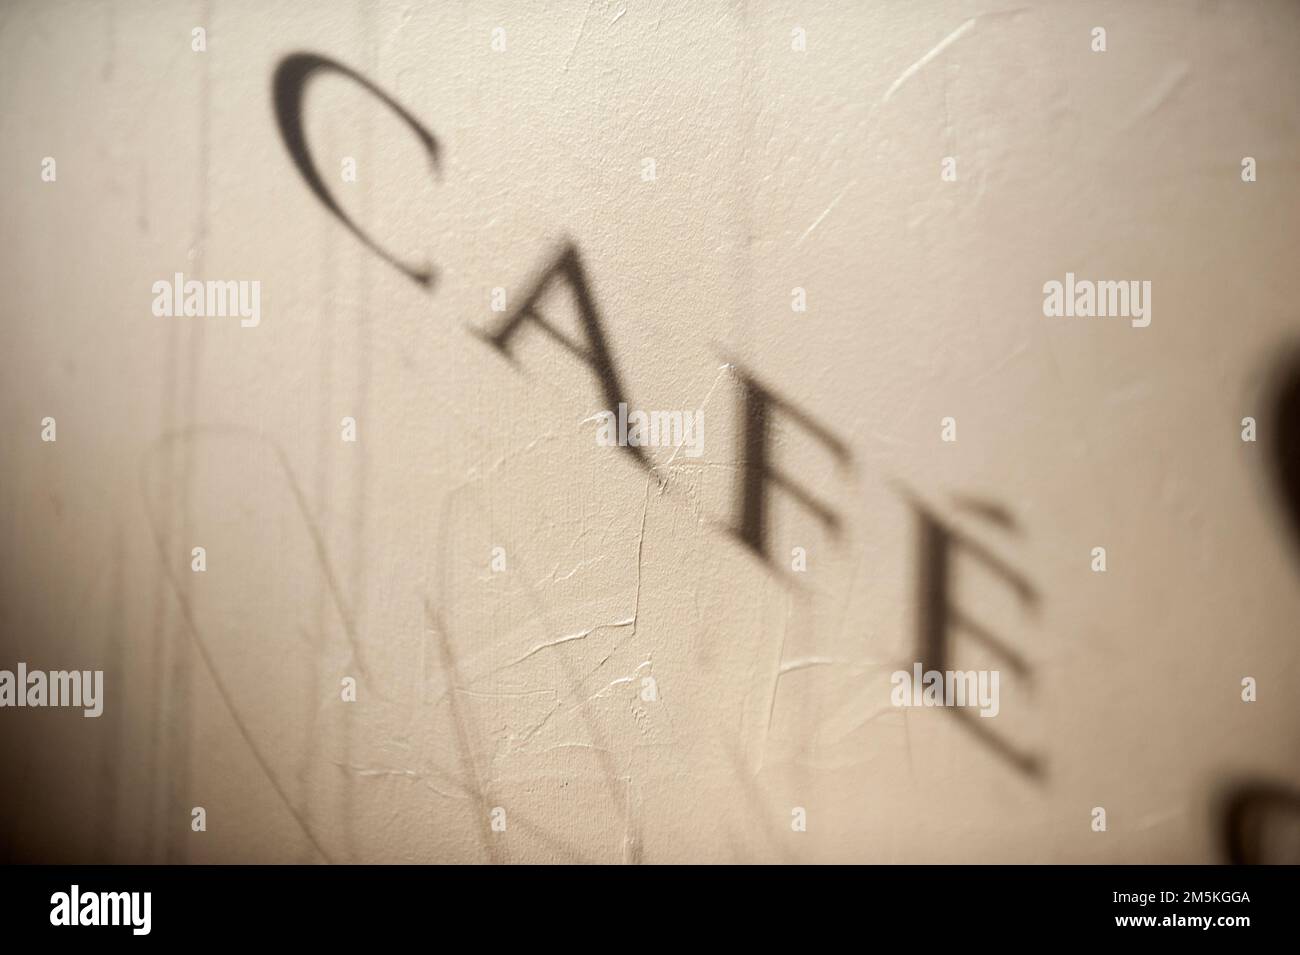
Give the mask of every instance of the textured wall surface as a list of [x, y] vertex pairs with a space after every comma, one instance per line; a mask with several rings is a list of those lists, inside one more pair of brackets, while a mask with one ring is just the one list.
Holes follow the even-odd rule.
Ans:
[[[1300, 232], [1300, 3], [957, 2], [129, 2], [6, 3], [0, 11], [0, 316], [0, 669], [103, 670], [103, 716], [52, 708], [0, 708], [0, 853], [17, 861], [1221, 862], [1235, 839], [1265, 858], [1298, 858], [1300, 525], [1293, 521], [1297, 418], [1288, 416]], [[999, 711], [893, 705], [891, 674], [939, 655], [954, 669], [1000, 672]], [[595, 419], [614, 397], [634, 408], [703, 412], [703, 449], [601, 446]], [[1077, 279], [1149, 282], [1149, 319], [1045, 316], [1045, 284]], [[184, 279], [259, 282], [260, 319], [156, 315], [154, 285]]]

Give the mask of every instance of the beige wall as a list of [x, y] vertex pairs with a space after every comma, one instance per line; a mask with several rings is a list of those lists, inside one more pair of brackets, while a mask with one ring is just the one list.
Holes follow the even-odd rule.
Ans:
[[[1300, 789], [1298, 543], [1279, 505], [1272, 382], [1297, 334], [1294, 282], [1300, 239], [1300, 7], [1293, 3], [592, 3], [8, 3], [0, 14], [0, 230], [0, 667], [105, 670], [105, 713], [0, 709], [0, 847], [9, 859], [55, 861], [1220, 861], [1226, 799], [1253, 780]], [[591, 417], [608, 404], [590, 368], [533, 326], [511, 341], [514, 365], [474, 333], [497, 329], [491, 289], [505, 287], [513, 310], [566, 240], [575, 246], [628, 401], [634, 408], [705, 410], [704, 454], [650, 448], [653, 471], [594, 441]], [[953, 665], [1001, 669], [1000, 715], [966, 722], [951, 710], [891, 706], [890, 672], [911, 667], [925, 616], [917, 502], [1027, 580], [1028, 604], [970, 550], [954, 563], [953, 601], [1025, 661], [1022, 673], [965, 633], [953, 636]], [[742, 474], [741, 368], [845, 444], [843, 466], [787, 414], [776, 415], [772, 461], [840, 516], [838, 536], [773, 487], [768, 563], [730, 533]], [[339, 206], [394, 257], [437, 269], [424, 289], [361, 244], [311, 193], [278, 132], [270, 85], [278, 62], [296, 50], [337, 58], [400, 102], [439, 142], [438, 176], [408, 126], [361, 87], [334, 73], [307, 87], [305, 136]], [[260, 281], [261, 320], [155, 317], [151, 285], [174, 275]], [[1043, 316], [1044, 282], [1078, 277], [1151, 281], [1152, 322]], [[561, 283], [544, 300], [547, 319], [581, 342], [578, 308]], [[1029, 773], [990, 742], [993, 736], [1040, 761]], [[1257, 418], [1260, 441], [1241, 441], [1242, 417]], [[191, 573], [191, 547], [206, 547], [208, 570]], [[193, 806], [207, 809], [207, 832], [190, 831]], [[1243, 156], [1257, 159], [1258, 182], [1241, 181]], [[357, 419], [358, 441], [341, 441], [342, 417]], [[358, 182], [341, 181], [343, 156], [357, 160]], [[1258, 702], [1240, 700], [1245, 676], [1258, 680]], [[1093, 26], [1107, 29], [1107, 52], [1091, 51]], [[344, 677], [357, 679], [357, 702], [339, 699]], [[57, 442], [41, 441], [43, 417], [57, 419]]]

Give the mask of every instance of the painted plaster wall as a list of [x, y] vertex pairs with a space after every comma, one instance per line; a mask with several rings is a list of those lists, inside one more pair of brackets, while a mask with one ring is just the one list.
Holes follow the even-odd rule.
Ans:
[[[1225, 797], [1253, 778], [1299, 787], [1297, 540], [1277, 497], [1271, 388], [1298, 331], [1293, 278], [1300, 241], [1300, 7], [1293, 3], [591, 3], [12, 3], [0, 15], [0, 180], [4, 181], [0, 381], [0, 665], [105, 670], [105, 716], [36, 709], [0, 711], [2, 842], [9, 858], [81, 861], [1219, 861]], [[608, 404], [592, 369], [532, 324], [510, 342], [514, 363], [485, 341], [568, 244], [575, 251], [630, 406], [705, 412], [700, 458], [649, 448], [653, 470], [594, 440], [592, 417]], [[954, 665], [1002, 671], [1000, 715], [967, 723], [948, 710], [891, 706], [889, 674], [918, 660], [921, 506], [1025, 578], [1019, 595], [975, 553], [953, 562], [952, 602], [1024, 662], [1020, 671], [968, 632], [953, 635]], [[270, 90], [278, 63], [298, 50], [337, 59], [387, 93], [438, 139], [438, 170], [402, 120], [354, 81], [333, 73], [310, 83], [302, 116], [311, 152], [340, 208], [393, 257], [436, 270], [424, 288], [362, 244], [312, 193], [284, 146]], [[838, 533], [773, 486], [765, 562], [732, 531], [747, 454], [739, 398], [745, 372], [844, 444], [842, 462], [791, 415], [775, 414], [771, 462], [838, 516]], [[151, 286], [176, 274], [261, 282], [261, 321], [154, 316]], [[1078, 277], [1151, 281], [1152, 322], [1043, 316], [1043, 283]], [[584, 342], [572, 289], [560, 281], [543, 300], [548, 321]], [[1242, 417], [1257, 418], [1260, 441], [1241, 441]], [[1038, 760], [1029, 771], [988, 736]], [[57, 419], [57, 442], [40, 441], [43, 417]], [[192, 547], [206, 548], [207, 571], [190, 571]], [[506, 289], [508, 313], [491, 311], [492, 289]]]

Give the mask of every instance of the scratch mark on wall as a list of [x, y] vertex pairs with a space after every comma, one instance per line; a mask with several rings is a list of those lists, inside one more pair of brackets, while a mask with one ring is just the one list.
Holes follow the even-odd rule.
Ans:
[[412, 770], [381, 767], [374, 768], [358, 766], [335, 761], [335, 765], [353, 774], [364, 777], [380, 777], [391, 776], [415, 778], [420, 778], [420, 774]]
[[564, 67], [564, 71], [568, 71], [571, 65], [573, 58], [580, 43], [585, 33], [591, 10], [594, 5], [595, 0], [589, 0], [588, 6], [583, 18], [579, 32]]
[[609, 683], [604, 687], [588, 698], [583, 703], [571, 708], [571, 712], [597, 699], [609, 690], [616, 686], [634, 683], [635, 678], [635, 674], [644, 668], [650, 665], [650, 661], [645, 661], [637, 666], [632, 675], [618, 678]]
[[857, 183], [856, 178], [844, 186], [828, 206], [794, 243], [797, 248], [817, 227], [835, 207], [847, 192], [850, 189]]
[[[719, 383], [726, 377], [731, 376], [734, 372], [734, 366], [730, 363], [726, 363], [720, 366], [719, 371], [699, 407], [701, 411], [706, 409]], [[671, 467], [678, 455], [685, 446], [684, 442], [676, 446], [664, 467]]]
[[480, 735], [470, 723], [470, 716], [457, 704], [457, 694], [460, 689], [460, 675], [446, 630], [437, 614], [426, 600], [426, 628], [437, 635], [442, 666], [447, 678], [451, 711], [461, 760], [463, 778], [472, 783], [471, 793], [476, 804], [473, 811], [483, 847], [492, 863], [501, 862], [500, 853], [490, 828], [489, 801], [487, 791], [475, 757], [474, 740]]
[[629, 775], [623, 778], [626, 788], [625, 821], [625, 829], [623, 847], [623, 864], [640, 864], [642, 860], [642, 843], [637, 827], [634, 823], [638, 816], [637, 807], [634, 802], [639, 803], [639, 800], [634, 800], [633, 778]]
[[539, 652], [568, 642], [585, 638], [598, 630], [618, 628], [635, 624], [635, 616], [623, 620], [605, 624], [601, 624], [536, 645], [521, 656], [502, 667], [497, 669], [504, 669], [522, 662]]
[[[168, 550], [168, 541], [146, 504], [150, 533], [155, 545], [164, 576], [181, 610], [186, 628], [198, 650], [201, 659], [235, 727], [271, 786], [312, 846], [328, 862], [334, 861], [319, 841], [307, 819], [286, 792], [269, 762], [255, 741], [251, 731], [241, 716], [202, 635], [187, 591], [176, 578]], [[163, 447], [181, 435], [171, 434], [160, 439], [159, 445]], [[145, 475], [142, 467], [141, 480], [143, 485]]]
[[807, 657], [787, 662], [782, 664], [778, 672], [778, 677], [790, 672], [817, 666], [831, 665], [837, 662], [833, 658], [823, 657]]
[[975, 24], [975, 17], [967, 20], [914, 63], [903, 72], [886, 91], [881, 102], [886, 104], [897, 91], [921, 70], [973, 28]]
[[631, 619], [633, 629], [631, 633], [636, 634], [636, 623], [638, 618], [642, 587], [642, 573], [644, 544], [650, 485], [650, 477], [647, 477], [640, 534], [638, 539], [637, 560], [637, 574], [636, 591], [633, 615]]

